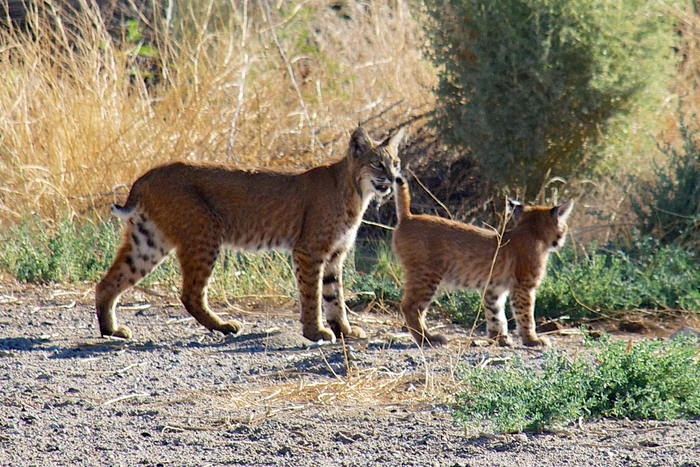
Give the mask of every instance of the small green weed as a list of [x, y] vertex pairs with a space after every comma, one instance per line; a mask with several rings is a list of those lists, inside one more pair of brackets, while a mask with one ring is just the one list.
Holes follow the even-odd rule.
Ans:
[[700, 416], [700, 368], [697, 339], [682, 338], [669, 341], [644, 341], [631, 345], [627, 342], [604, 339], [596, 344], [589, 343], [586, 351], [573, 358], [564, 353], [553, 351], [547, 352], [541, 368], [533, 368], [520, 359], [516, 359], [500, 368], [471, 367], [466, 369], [463, 377], [468, 389], [456, 396], [455, 419], [466, 426], [488, 431], [507, 432], [532, 431], [550, 428], [582, 419], [617, 418], [665, 420]]

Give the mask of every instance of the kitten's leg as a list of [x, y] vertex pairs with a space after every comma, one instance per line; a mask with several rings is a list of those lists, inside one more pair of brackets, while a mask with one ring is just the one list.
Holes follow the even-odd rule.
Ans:
[[337, 338], [341, 338], [341, 334], [346, 337], [365, 338], [366, 336], [364, 330], [356, 326], [351, 326], [347, 318], [345, 307], [342, 278], [343, 272], [343, 266], [347, 251], [339, 250], [330, 255], [324, 266], [322, 282], [322, 295], [325, 306], [327, 322]]
[[484, 294], [484, 304], [487, 332], [489, 339], [494, 339], [500, 346], [511, 346], [512, 342], [508, 333], [507, 320], [505, 314], [505, 303], [507, 296], [506, 292], [500, 289], [488, 288]]
[[523, 284], [518, 284], [512, 288], [510, 298], [513, 311], [517, 324], [517, 328], [525, 346], [551, 346], [550, 340], [545, 336], [537, 336], [535, 328], [534, 310], [536, 287], [531, 285]]
[[[208, 242], [198, 238], [178, 247], [177, 254], [181, 269], [183, 279], [181, 300], [187, 311], [201, 324], [209, 330], [217, 330], [225, 334], [237, 334], [242, 328], [242, 324], [236, 320], [224, 321], [208, 308], [207, 289], [219, 251], [220, 246], [214, 239]], [[213, 234], [211, 238], [221, 238]]]
[[95, 293], [96, 309], [100, 330], [102, 336], [113, 336], [128, 339], [133, 335], [127, 326], [118, 325], [115, 311], [117, 300], [122, 293], [136, 284], [144, 277], [159, 265], [172, 248], [164, 240], [144, 214], [138, 214], [130, 220], [126, 228], [124, 240], [116, 255], [114, 260], [105, 277], [97, 284]]
[[406, 279], [404, 287], [404, 293], [401, 304], [401, 310], [404, 315], [409, 330], [419, 346], [427, 345], [434, 346], [440, 346], [447, 343], [447, 339], [442, 335], [429, 333], [425, 324], [424, 319], [425, 315], [441, 279], [439, 276], [423, 275], [415, 276], [406, 271]]
[[309, 254], [301, 249], [294, 249], [292, 254], [295, 265], [297, 282], [299, 293], [301, 316], [301, 320], [304, 337], [315, 342], [321, 340], [335, 342], [335, 333], [323, 327], [322, 318], [321, 291], [321, 273], [324, 261], [316, 255]]

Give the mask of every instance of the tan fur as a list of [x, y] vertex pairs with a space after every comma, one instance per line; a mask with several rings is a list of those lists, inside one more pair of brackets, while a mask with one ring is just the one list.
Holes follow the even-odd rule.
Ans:
[[447, 342], [444, 336], [429, 333], [424, 322], [424, 316], [439, 284], [468, 289], [485, 290], [484, 301], [488, 336], [503, 345], [510, 345], [504, 308], [506, 297], [510, 293], [511, 305], [523, 343], [528, 346], [549, 345], [549, 339], [536, 334], [534, 316], [535, 292], [545, 274], [549, 251], [563, 244], [567, 230], [566, 221], [573, 207], [573, 201], [555, 207], [514, 205], [513, 211], [516, 226], [504, 234], [488, 286], [487, 280], [498, 245], [498, 237], [494, 231], [429, 215], [414, 215], [410, 213], [410, 196], [407, 183], [400, 177], [396, 177], [396, 199], [399, 222], [393, 233], [393, 246], [405, 272], [404, 292], [401, 308], [411, 333], [419, 344], [441, 345]]
[[[131, 338], [131, 330], [117, 323], [115, 306], [120, 294], [134, 285], [157, 266], [171, 250], [175, 250], [182, 272], [182, 302], [189, 313], [208, 329], [229, 333], [239, 333], [242, 324], [234, 320], [224, 322], [208, 308], [206, 289], [222, 245], [249, 250], [277, 249], [290, 250], [295, 264], [304, 336], [313, 341], [323, 340], [334, 341], [340, 335], [362, 337], [365, 331], [348, 323], [344, 306], [342, 283], [342, 266], [347, 253], [354, 243], [356, 232], [367, 205], [374, 196], [387, 196], [400, 169], [397, 150], [403, 131], [379, 145], [372, 141], [364, 130], [358, 127], [352, 134], [346, 156], [335, 163], [319, 166], [302, 173], [286, 173], [267, 171], [246, 171], [220, 166], [174, 163], [152, 169], [135, 182], [124, 207], [114, 206], [113, 213], [128, 221], [123, 242], [109, 270], [96, 289], [96, 309], [102, 336]], [[322, 321], [322, 298], [325, 303], [327, 320], [333, 332], [324, 327]]]

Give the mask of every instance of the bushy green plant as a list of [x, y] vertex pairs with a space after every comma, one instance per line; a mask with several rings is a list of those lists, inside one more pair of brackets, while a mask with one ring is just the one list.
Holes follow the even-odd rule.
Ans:
[[694, 253], [678, 247], [657, 245], [653, 242], [641, 242], [634, 255], [625, 252], [600, 249], [593, 244], [588, 255], [576, 255], [573, 247], [564, 248], [560, 253], [551, 255], [548, 272], [538, 291], [536, 301], [536, 315], [544, 317], [555, 317], [567, 314], [574, 320], [605, 315], [619, 315], [632, 310], [642, 309], [659, 311], [678, 310], [697, 310], [700, 306], [700, 272], [697, 267], [697, 258]]
[[638, 182], [638, 195], [633, 198], [632, 206], [639, 219], [641, 233], [652, 234], [665, 244], [678, 244], [700, 251], [700, 149], [698, 145], [698, 132], [697, 117], [692, 115], [693, 126], [686, 122], [682, 112], [679, 112], [679, 127], [684, 148], [680, 151], [668, 143], [659, 143], [659, 148], [667, 157], [667, 165], [656, 167], [654, 179]]
[[698, 349], [697, 339], [677, 339], [670, 341], [644, 341], [631, 345], [627, 342], [604, 339], [572, 359], [564, 353], [553, 351], [547, 352], [541, 368], [533, 368], [518, 358], [500, 368], [469, 367], [464, 370], [464, 379], [468, 389], [456, 396], [455, 415], [457, 421], [483, 429], [503, 432], [540, 430], [569, 423], [579, 419], [592, 420], [602, 418], [656, 419], [663, 420], [700, 416], [700, 363], [697, 359]]
[[547, 176], [567, 176], [579, 170], [584, 161], [589, 169], [601, 155], [598, 143], [605, 140], [616, 116], [652, 105], [663, 91], [672, 71], [672, 46], [674, 39], [671, 16], [663, 11], [658, 3], [648, 0], [624, 0], [617, 2], [605, 0], [426, 0], [430, 20], [426, 28], [429, 40], [428, 53], [438, 68], [440, 77], [437, 93], [437, 109], [433, 123], [441, 132], [445, 142], [470, 153], [486, 177], [505, 188], [526, 188], [527, 199], [535, 196]]

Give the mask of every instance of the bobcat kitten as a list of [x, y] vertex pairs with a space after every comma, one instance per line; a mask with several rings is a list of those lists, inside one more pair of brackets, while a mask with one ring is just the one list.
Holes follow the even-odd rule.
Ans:
[[424, 322], [425, 313], [440, 283], [451, 287], [481, 290], [485, 287], [484, 302], [488, 336], [503, 345], [511, 345], [504, 308], [506, 297], [510, 294], [511, 305], [523, 343], [527, 346], [551, 345], [548, 338], [536, 335], [534, 315], [535, 293], [545, 273], [549, 251], [564, 244], [567, 228], [566, 221], [572, 211], [573, 200], [555, 207], [527, 206], [508, 201], [515, 223], [514, 228], [504, 234], [487, 287], [487, 281], [498, 245], [498, 237], [494, 231], [430, 215], [413, 215], [410, 211], [410, 196], [407, 182], [399, 176], [396, 180], [396, 197], [398, 224], [393, 233], [393, 248], [403, 267], [405, 274], [404, 292], [401, 307], [410, 331], [418, 344], [441, 345], [447, 342], [444, 336], [428, 332]]
[[[206, 291], [221, 245], [254, 251], [270, 249], [290, 250], [293, 258], [299, 294], [303, 335], [313, 341], [335, 341], [336, 336], [361, 337], [365, 335], [361, 328], [350, 325], [345, 312], [342, 282], [342, 268], [347, 252], [352, 246], [363, 215], [369, 203], [375, 196], [384, 197], [391, 193], [394, 180], [401, 170], [397, 150], [403, 135], [403, 130], [380, 144], [374, 143], [362, 128], [358, 127], [352, 134], [346, 156], [341, 160], [300, 173], [265, 171], [247, 171], [221, 166], [184, 163], [173, 163], [152, 169], [135, 182], [124, 206], [113, 205], [112, 212], [127, 222], [124, 239], [108, 272], [96, 288], [96, 311], [102, 336], [130, 338], [132, 334], [126, 326], [117, 324], [115, 306], [119, 296], [159, 265], [170, 251], [175, 250], [182, 272], [182, 302], [189, 313], [208, 330], [218, 330], [226, 334], [239, 332], [242, 324], [235, 320], [223, 321], [208, 308]], [[331, 329], [325, 328], [322, 321], [322, 299], [325, 304], [327, 321]]]

